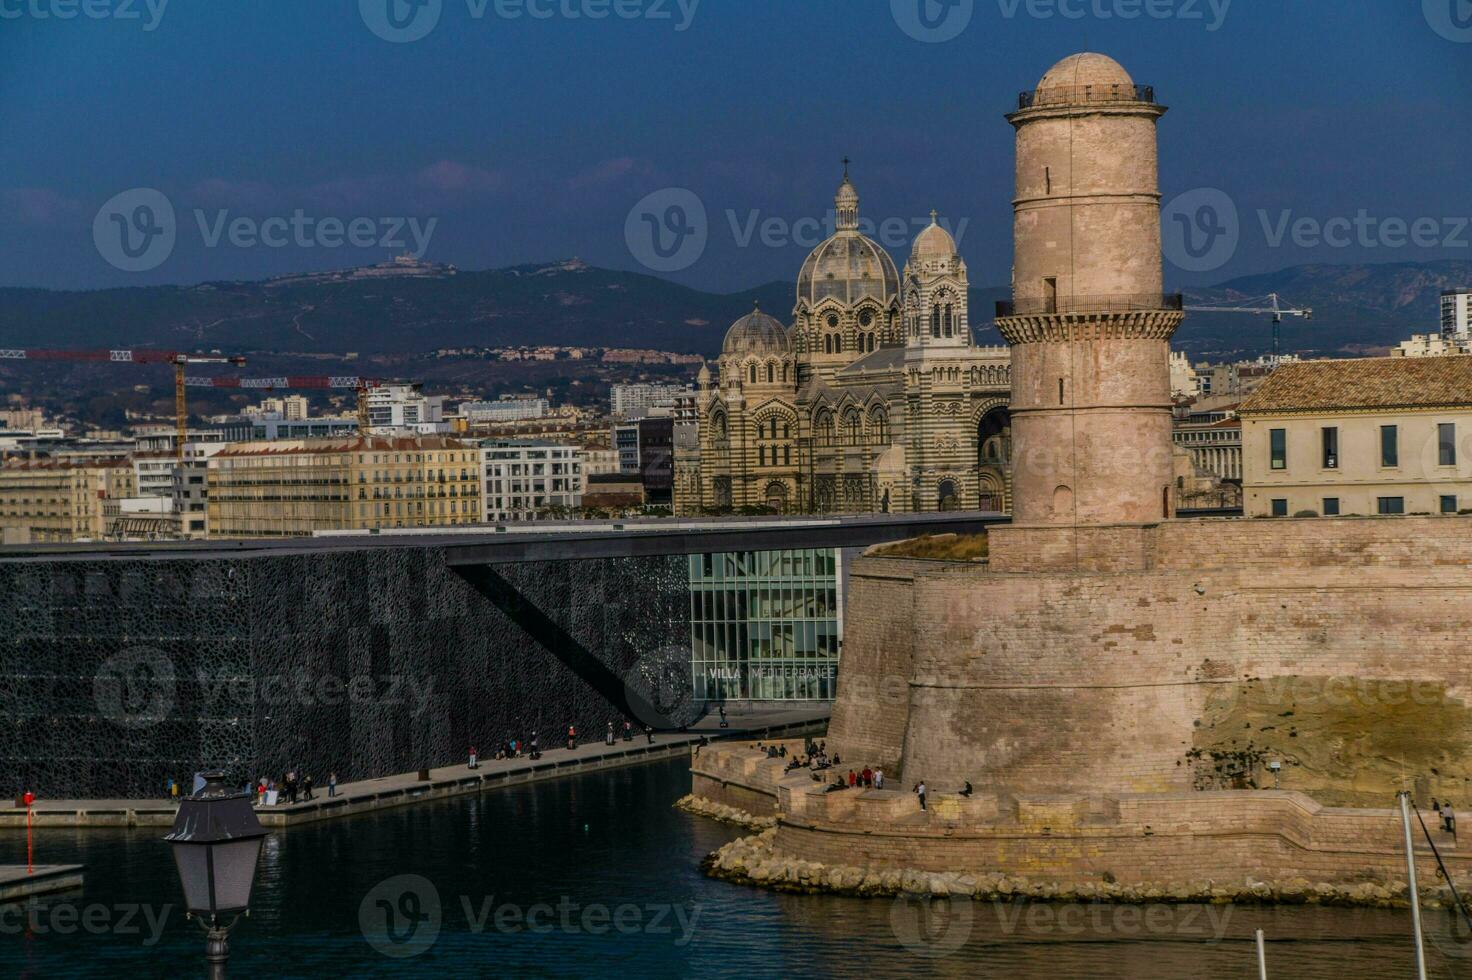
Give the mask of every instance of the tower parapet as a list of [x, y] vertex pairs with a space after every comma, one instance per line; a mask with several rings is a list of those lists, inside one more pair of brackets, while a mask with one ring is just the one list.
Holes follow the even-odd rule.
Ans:
[[1171, 517], [1171, 404], [1169, 384], [1169, 340], [1183, 318], [1179, 296], [1164, 295], [1161, 262], [1156, 122], [1167, 110], [1155, 101], [1153, 89], [1137, 85], [1119, 64], [1103, 55], [1087, 53], [1069, 57], [1051, 69], [1008, 118], [1016, 130], [1013, 301], [998, 305], [997, 327], [1012, 348], [1015, 521], [1020, 525], [1064, 525], [1147, 522]]

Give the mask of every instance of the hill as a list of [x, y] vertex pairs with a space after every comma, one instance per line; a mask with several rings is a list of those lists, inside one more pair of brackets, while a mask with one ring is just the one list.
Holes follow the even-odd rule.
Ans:
[[[413, 275], [376, 275], [371, 269], [255, 282], [225, 282], [73, 292], [0, 288], [0, 343], [16, 347], [217, 349], [245, 352], [408, 354], [443, 348], [539, 344], [639, 347], [715, 355], [728, 325], [758, 303], [785, 321], [793, 304], [793, 285], [778, 281], [729, 295], [704, 292], [648, 275], [596, 268], [575, 261], [468, 272], [433, 266]], [[1374, 265], [1306, 265], [1187, 291], [1188, 305], [1230, 305], [1278, 291], [1287, 303], [1313, 307], [1313, 321], [1292, 320], [1284, 325], [1284, 349], [1350, 356], [1382, 350], [1415, 332], [1435, 331], [1441, 290], [1472, 284], [1472, 261]], [[1191, 314], [1176, 341], [1196, 359], [1252, 356], [1270, 349], [1270, 328], [1266, 316]], [[973, 288], [970, 303], [980, 343], [1001, 342], [990, 322], [995, 301], [1008, 295], [1004, 287]]]

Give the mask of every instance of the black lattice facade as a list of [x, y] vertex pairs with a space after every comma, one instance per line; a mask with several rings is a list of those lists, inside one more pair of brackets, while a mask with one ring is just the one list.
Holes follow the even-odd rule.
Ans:
[[[631, 717], [634, 726], [679, 724], [690, 719], [688, 586], [683, 556], [500, 565], [465, 576], [446, 565], [443, 552], [431, 547], [328, 552], [318, 555], [0, 561], [0, 767], [11, 791], [25, 787], [48, 799], [162, 797], [169, 777], [188, 786], [192, 772], [219, 766], [240, 781], [297, 770], [324, 784], [330, 772], [343, 782], [453, 763], [474, 744], [485, 756], [502, 740], [539, 734], [543, 747], [560, 743], [569, 724], [590, 739], [655, 703], [659, 718]], [[642, 707], [631, 712], [620, 688]]]

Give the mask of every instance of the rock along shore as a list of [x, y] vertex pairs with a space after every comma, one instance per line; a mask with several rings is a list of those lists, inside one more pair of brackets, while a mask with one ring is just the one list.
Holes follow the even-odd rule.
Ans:
[[[869, 897], [888, 896], [968, 896], [980, 901], [1028, 899], [1072, 903], [1108, 903], [1311, 904], [1359, 907], [1408, 908], [1407, 888], [1404, 881], [1372, 882], [1338, 885], [1295, 878], [1279, 881], [1215, 881], [1124, 884], [1107, 879], [1078, 883], [1034, 880], [1000, 873], [938, 873], [914, 870], [882, 870], [823, 864], [793, 858], [774, 850], [776, 830], [768, 819], [768, 830], [728, 843], [704, 859], [701, 869], [711, 877], [785, 892]], [[1431, 908], [1455, 907], [1449, 887], [1421, 888], [1421, 905]], [[732, 809], [686, 796], [679, 805], [684, 810], [705, 815], [704, 808]], [[1465, 901], [1468, 894], [1468, 883], [1458, 885]]]

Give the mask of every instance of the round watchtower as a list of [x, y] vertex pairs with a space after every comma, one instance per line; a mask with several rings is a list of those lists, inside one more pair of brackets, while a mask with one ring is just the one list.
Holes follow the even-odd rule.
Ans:
[[1016, 129], [1013, 301], [999, 305], [998, 327], [1012, 348], [1015, 521], [1020, 525], [1062, 525], [1148, 522], [1171, 516], [1171, 409], [1168, 341], [1182, 319], [1179, 299], [1162, 295], [1156, 122], [1165, 112], [1149, 87], [1138, 86], [1117, 61], [1087, 52], [1063, 60], [1044, 76], [1036, 90], [1021, 94], [1018, 110], [1007, 117]]

